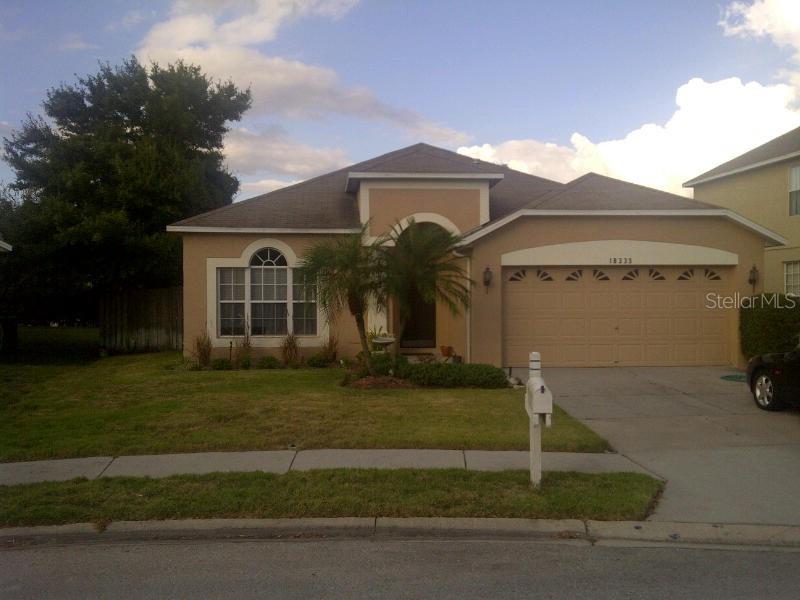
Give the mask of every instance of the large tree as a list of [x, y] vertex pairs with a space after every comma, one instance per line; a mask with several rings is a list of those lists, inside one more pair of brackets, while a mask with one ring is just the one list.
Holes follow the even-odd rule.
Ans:
[[16, 248], [2, 271], [8, 293], [23, 304], [29, 295], [72, 295], [86, 292], [129, 287], [174, 285], [180, 281], [180, 249], [178, 240], [164, 232], [166, 224], [191, 215], [230, 204], [239, 182], [225, 167], [222, 146], [230, 122], [239, 120], [251, 103], [250, 90], [240, 90], [231, 82], [214, 82], [197, 67], [180, 62], [163, 67], [156, 64], [145, 66], [132, 57], [119, 66], [101, 65], [97, 73], [49, 90], [43, 105], [45, 117], [31, 116], [5, 142], [5, 159], [15, 172], [16, 201], [6, 201], [0, 231]]

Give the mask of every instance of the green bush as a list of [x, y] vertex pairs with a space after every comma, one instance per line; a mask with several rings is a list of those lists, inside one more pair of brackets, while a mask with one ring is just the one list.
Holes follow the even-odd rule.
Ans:
[[406, 365], [402, 371], [402, 377], [407, 379], [416, 385], [424, 387], [454, 387], [497, 388], [508, 387], [507, 376], [503, 370], [488, 364], [422, 363]]
[[[402, 355], [398, 356], [397, 364], [397, 368], [395, 369], [394, 357], [392, 353], [381, 352], [371, 354], [373, 366], [377, 376], [384, 376], [392, 375], [403, 378], [405, 369], [408, 365], [408, 361], [406, 357]], [[365, 365], [362, 360], [358, 375], [363, 378], [369, 374]]]
[[740, 309], [740, 337], [742, 353], [748, 358], [761, 354], [787, 352], [797, 348], [800, 334], [800, 300], [780, 295], [774, 295], [775, 300], [767, 306], [767, 301], [773, 298], [772, 296], [757, 296], [750, 298], [750, 306]]
[[238, 359], [238, 368], [240, 369], [247, 370], [251, 368], [251, 356], [240, 356]]
[[306, 366], [313, 368], [325, 368], [329, 366], [334, 362], [329, 355], [325, 352], [320, 352], [309, 357], [306, 361]]
[[260, 369], [277, 369], [281, 367], [280, 361], [274, 356], [267, 355], [260, 358], [256, 366]]
[[222, 358], [218, 358], [211, 361], [211, 368], [214, 370], [232, 370], [232, 365], [229, 359]]

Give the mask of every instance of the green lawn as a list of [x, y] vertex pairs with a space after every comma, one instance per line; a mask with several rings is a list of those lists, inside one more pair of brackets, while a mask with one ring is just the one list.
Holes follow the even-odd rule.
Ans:
[[[177, 352], [118, 356], [80, 363], [0, 363], [0, 461], [12, 461], [102, 455], [114, 455], [223, 450], [281, 449], [291, 445], [301, 448], [411, 448], [526, 449], [528, 442], [528, 427], [521, 390], [429, 389], [359, 390], [338, 386], [343, 371], [332, 369], [224, 371], [188, 371], [174, 368], [182, 362]], [[559, 409], [552, 428], [544, 431], [544, 449], [552, 451], [601, 452], [609, 448], [607, 442]]]
[[556, 472], [545, 473], [540, 490], [531, 490], [527, 471], [477, 472], [460, 470], [321, 470], [277, 475], [258, 473], [215, 474], [199, 476], [177, 476], [164, 479], [130, 478], [107, 478], [0, 487], [0, 526], [42, 525], [81, 522], [107, 523], [111, 521], [200, 518], [248, 518], [374, 516], [410, 517], [414, 516], [564, 518], [613, 520], [641, 520], [646, 517], [661, 489], [661, 483], [647, 476], [633, 473], [591, 474]]

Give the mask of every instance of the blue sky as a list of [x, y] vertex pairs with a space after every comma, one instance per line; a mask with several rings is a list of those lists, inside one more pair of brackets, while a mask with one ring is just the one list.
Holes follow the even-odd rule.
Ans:
[[[245, 183], [242, 197], [422, 140], [563, 181], [590, 169], [675, 191], [682, 179], [799, 124], [795, 91], [800, 22], [790, 0], [640, 2], [627, 0], [542, 2], [287, 0], [140, 2], [45, 2], [6, 0], [0, 8], [0, 135], [19, 124], [27, 112], [38, 112], [47, 88], [95, 70], [98, 60], [115, 63], [132, 54], [164, 61], [182, 57], [198, 62], [215, 75], [233, 77], [241, 86], [252, 84], [256, 105], [229, 138], [229, 165]], [[0, 168], [0, 180], [13, 177], [5, 165]], [[676, 106], [676, 94], [683, 89], [684, 105]]]

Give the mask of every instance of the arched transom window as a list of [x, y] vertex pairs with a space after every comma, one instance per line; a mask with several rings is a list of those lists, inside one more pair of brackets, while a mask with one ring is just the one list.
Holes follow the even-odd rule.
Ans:
[[315, 285], [305, 285], [288, 265], [285, 255], [275, 248], [263, 248], [253, 254], [247, 267], [221, 267], [217, 269], [219, 336], [242, 336], [248, 329], [251, 336], [283, 336], [289, 333], [297, 335], [317, 335], [317, 307]]

